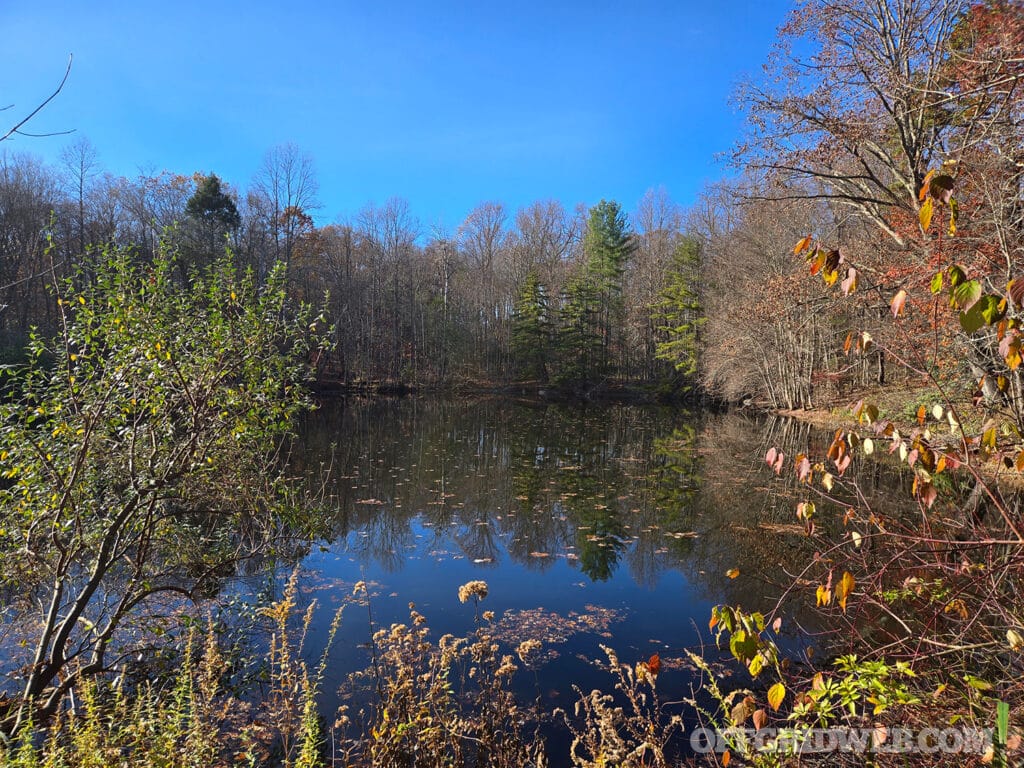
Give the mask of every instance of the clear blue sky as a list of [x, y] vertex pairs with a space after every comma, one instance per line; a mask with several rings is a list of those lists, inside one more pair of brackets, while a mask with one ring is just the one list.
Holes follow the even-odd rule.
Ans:
[[500, 199], [513, 209], [536, 199], [558, 199], [568, 206], [614, 198], [631, 210], [647, 188], [663, 184], [675, 200], [688, 205], [704, 183], [728, 172], [713, 157], [736, 141], [741, 121], [730, 99], [741, 76], [758, 73], [790, 3], [779, 0], [678, 0], [674, 2], [360, 2], [76, 1], [0, 0], [0, 102], [17, 106], [3, 114], [3, 128], [55, 87], [72, 52], [74, 67], [64, 92], [30, 125], [34, 132], [76, 128], [75, 136], [5, 142], [7, 151], [30, 151], [51, 162], [76, 135], [91, 139], [107, 171], [135, 177], [140, 171], [215, 172], [236, 186], [247, 186], [269, 147], [291, 141], [314, 157], [323, 205], [315, 216], [321, 224], [352, 215], [366, 203], [403, 195], [426, 227], [439, 222], [453, 229], [476, 203]]

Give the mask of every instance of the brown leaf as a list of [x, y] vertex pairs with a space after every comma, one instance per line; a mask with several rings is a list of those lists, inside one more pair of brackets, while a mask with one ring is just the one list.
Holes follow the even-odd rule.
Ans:
[[929, 194], [936, 200], [947, 205], [950, 201], [955, 182], [953, 178], [945, 173], [931, 178], [928, 187]]
[[1011, 280], [1007, 287], [1007, 291], [1010, 298], [1018, 308], [1024, 306], [1024, 275]]
[[768, 716], [766, 711], [762, 708], [755, 711], [752, 716], [752, 719], [755, 730], [759, 730], [766, 726], [768, 721]]

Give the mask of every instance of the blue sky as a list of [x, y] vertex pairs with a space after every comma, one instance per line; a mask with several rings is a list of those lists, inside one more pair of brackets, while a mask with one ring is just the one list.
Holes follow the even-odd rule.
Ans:
[[215, 172], [236, 186], [247, 186], [269, 147], [291, 141], [313, 157], [320, 185], [318, 223], [351, 217], [366, 203], [404, 196], [426, 228], [436, 224], [454, 228], [472, 207], [485, 200], [501, 200], [513, 209], [537, 199], [558, 199], [568, 206], [614, 198], [631, 210], [647, 188], [664, 185], [676, 201], [689, 205], [704, 183], [728, 172], [714, 157], [736, 141], [742, 121], [730, 99], [741, 76], [758, 74], [790, 3], [779, 0], [733, 0], [725, 2], [408, 2], [149, 2], [1, 1], [0, 102], [17, 106], [4, 114], [3, 127], [56, 87], [71, 52], [75, 63], [65, 91], [31, 124], [34, 131], [77, 130], [74, 136], [5, 142], [7, 151], [29, 151], [53, 162], [63, 146], [81, 135], [90, 138], [106, 170], [131, 177], [143, 172]]

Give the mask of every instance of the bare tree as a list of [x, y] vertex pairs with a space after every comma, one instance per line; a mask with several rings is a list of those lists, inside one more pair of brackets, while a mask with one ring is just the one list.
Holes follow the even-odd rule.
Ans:
[[[304, 228], [309, 226], [311, 213], [320, 207], [317, 195], [319, 187], [312, 159], [294, 144], [289, 143], [275, 147], [267, 153], [253, 183], [253, 191], [263, 199], [263, 210], [273, 252], [272, 257], [274, 261], [283, 261], [288, 269], [291, 262], [296, 244]], [[270, 264], [263, 264], [262, 275]]]
[[[958, 95], [949, 91], [944, 46], [968, 7], [968, 0], [810, 0], [792, 13], [769, 65], [770, 85], [748, 84], [740, 96], [749, 113], [752, 135], [736, 154], [752, 170], [776, 173], [789, 198], [827, 198], [864, 216], [902, 247], [906, 236], [893, 223], [889, 209], [896, 208], [917, 214], [918, 192], [927, 170], [948, 153], [943, 141], [952, 123]], [[782, 194], [780, 188], [754, 192], [760, 197]]]
[[488, 367], [499, 365], [501, 357], [507, 350], [506, 325], [511, 313], [512, 295], [502, 284], [499, 269], [507, 242], [506, 222], [508, 214], [501, 202], [487, 201], [473, 209], [459, 228], [458, 237], [468, 268], [467, 278], [470, 283], [467, 287], [473, 289], [471, 302], [475, 313], [475, 327], [478, 332], [476, 340], [476, 356]]
[[84, 256], [87, 246], [86, 237], [86, 201], [91, 181], [100, 171], [97, 151], [88, 138], [82, 137], [75, 142], [67, 146], [61, 151], [60, 159], [65, 171], [65, 184], [67, 191], [71, 193], [77, 206], [75, 226], [78, 244], [78, 256]]

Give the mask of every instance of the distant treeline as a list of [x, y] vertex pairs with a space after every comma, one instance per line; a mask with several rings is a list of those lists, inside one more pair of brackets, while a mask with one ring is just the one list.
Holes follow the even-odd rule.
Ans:
[[650, 190], [630, 217], [613, 201], [569, 211], [556, 201], [539, 201], [512, 213], [501, 202], [480, 203], [455, 231], [425, 231], [403, 198], [366, 206], [348, 221], [316, 227], [311, 214], [320, 208], [313, 160], [291, 144], [270, 150], [248, 190], [233, 189], [212, 173], [162, 174], [129, 179], [105, 173], [90, 142], [81, 140], [65, 148], [60, 165], [49, 167], [30, 155], [7, 152], [0, 156], [0, 349], [5, 357], [16, 357], [34, 326], [46, 335], [56, 329], [56, 301], [47, 287], [56, 278], [76, 274], [84, 281], [97, 254], [112, 246], [131, 246], [143, 261], [163, 246], [175, 251], [183, 281], [229, 247], [238, 263], [262, 278], [277, 260], [286, 264], [290, 289], [297, 298], [326, 305], [328, 319], [336, 327], [336, 351], [319, 362], [325, 385], [372, 383], [419, 385], [524, 381], [588, 388], [622, 380], [658, 383], [672, 391], [691, 387], [696, 369], [698, 243], [685, 235], [685, 212], [661, 190]]

